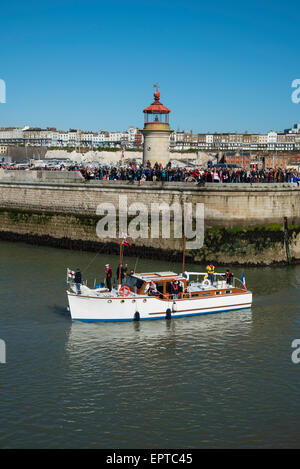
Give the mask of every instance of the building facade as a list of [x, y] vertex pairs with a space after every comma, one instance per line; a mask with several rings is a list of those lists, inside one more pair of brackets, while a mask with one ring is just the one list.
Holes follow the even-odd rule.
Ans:
[[75, 129], [70, 129], [67, 131], [50, 128], [42, 129], [27, 126], [23, 128], [0, 128], [0, 145], [16, 145], [33, 146], [56, 147], [62, 148], [67, 147], [82, 147], [87, 148], [108, 147], [131, 148], [142, 147], [143, 137], [139, 129], [132, 127], [125, 131], [115, 131], [111, 132], [101, 130], [97, 132], [93, 131], [86, 131]]
[[145, 130], [156, 127], [161, 130], [165, 129], [168, 134], [168, 143], [164, 144], [171, 149], [179, 151], [198, 150], [217, 152], [222, 151], [248, 151], [295, 152], [300, 151], [300, 124], [296, 124], [291, 128], [279, 132], [271, 131], [265, 134], [243, 132], [245, 133], [194, 133], [190, 131], [170, 131], [169, 122], [154, 121], [150, 122], [150, 118], [168, 119], [168, 113], [155, 113], [151, 107], [155, 102], [149, 108], [151, 112], [144, 112], [149, 122], [145, 121], [143, 130], [130, 126], [126, 131], [107, 131], [103, 130], [95, 131], [91, 130], [87, 131], [77, 129], [61, 130], [51, 127], [44, 129], [26, 126], [22, 127], [6, 127], [0, 128], [0, 146], [11, 145], [37, 146], [61, 148], [68, 147], [80, 147], [90, 149], [102, 147], [133, 148], [142, 148], [145, 135]]

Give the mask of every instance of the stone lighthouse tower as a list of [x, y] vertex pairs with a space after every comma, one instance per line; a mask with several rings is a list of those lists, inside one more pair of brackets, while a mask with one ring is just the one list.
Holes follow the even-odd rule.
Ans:
[[142, 133], [144, 137], [143, 156], [143, 163], [150, 161], [151, 165], [155, 164], [155, 162], [161, 163], [165, 165], [169, 162], [170, 156], [169, 150], [170, 142], [170, 136], [171, 132], [169, 125], [169, 116], [170, 110], [160, 102], [160, 93], [157, 85], [153, 85], [156, 89], [154, 95], [155, 101], [149, 106], [143, 110], [144, 114], [144, 126]]

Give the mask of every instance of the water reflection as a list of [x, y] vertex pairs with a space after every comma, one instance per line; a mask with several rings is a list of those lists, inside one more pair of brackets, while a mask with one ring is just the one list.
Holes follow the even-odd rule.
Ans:
[[148, 347], [154, 347], [159, 343], [161, 344], [170, 341], [178, 340], [181, 342], [195, 340], [204, 345], [209, 343], [212, 337], [215, 341], [218, 337], [225, 341], [233, 336], [250, 334], [252, 324], [252, 313], [251, 309], [241, 311], [221, 313], [213, 315], [207, 315], [200, 317], [182, 318], [170, 320], [144, 321], [128, 323], [90, 323], [72, 322], [69, 333], [66, 349], [69, 354], [87, 353], [98, 347], [110, 347], [110, 344], [117, 343], [119, 347], [126, 347], [127, 344], [140, 343]]

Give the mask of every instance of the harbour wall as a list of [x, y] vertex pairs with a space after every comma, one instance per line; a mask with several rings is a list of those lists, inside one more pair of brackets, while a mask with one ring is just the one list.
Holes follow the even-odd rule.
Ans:
[[[15, 241], [25, 241], [30, 243], [52, 245], [58, 247], [117, 253], [119, 244], [118, 239], [103, 238], [99, 239], [96, 232], [96, 227], [101, 216], [96, 215], [97, 205], [104, 203], [113, 203], [118, 214], [119, 196], [126, 197], [128, 208], [137, 202], [142, 203], [151, 211], [151, 203], [172, 205], [176, 201], [182, 206], [190, 202], [195, 209], [197, 203], [204, 203], [204, 218], [205, 234], [203, 248], [187, 251], [187, 259], [200, 263], [209, 261], [218, 264], [243, 264], [266, 265], [300, 261], [300, 188], [295, 184], [207, 184], [203, 186], [197, 184], [149, 182], [143, 184], [115, 181], [85, 181], [79, 173], [38, 171], [19, 172], [13, 171], [0, 174], [0, 238]], [[175, 261], [181, 261], [182, 239], [174, 238], [150, 238], [151, 222], [149, 218], [149, 237], [135, 239], [129, 253], [143, 257], [162, 257]], [[283, 226], [284, 217], [287, 217], [288, 229]]]

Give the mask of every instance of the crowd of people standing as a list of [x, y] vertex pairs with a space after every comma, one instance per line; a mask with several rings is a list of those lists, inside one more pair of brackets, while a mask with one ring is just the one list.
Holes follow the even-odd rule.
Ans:
[[273, 169], [251, 169], [218, 167], [210, 168], [197, 168], [175, 167], [169, 166], [163, 167], [157, 163], [154, 167], [134, 165], [119, 168], [113, 167], [84, 168], [82, 172], [85, 179], [131, 181], [137, 181], [141, 183], [148, 181], [172, 182], [223, 183], [272, 183], [297, 182], [300, 177], [299, 173], [294, 170], [277, 168]]
[[[72, 164], [67, 166], [62, 164], [56, 169], [47, 166], [43, 168], [35, 167], [21, 168], [24, 169], [35, 170], [37, 169], [63, 171], [77, 171], [81, 173], [86, 180], [102, 180], [139, 182], [141, 184], [146, 181], [171, 182], [222, 183], [271, 183], [298, 182], [300, 179], [300, 173], [294, 169], [272, 168], [263, 169], [251, 168], [235, 168], [224, 165], [210, 167], [184, 167], [172, 166], [170, 162], [165, 166], [159, 163], [155, 163], [152, 167], [150, 164], [143, 165], [132, 162], [125, 165], [95, 165], [97, 164], [86, 165]], [[10, 170], [18, 169], [14, 166], [2, 165], [3, 169]]]

